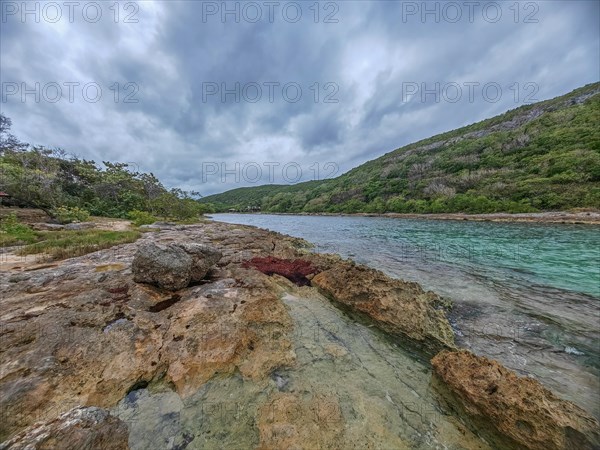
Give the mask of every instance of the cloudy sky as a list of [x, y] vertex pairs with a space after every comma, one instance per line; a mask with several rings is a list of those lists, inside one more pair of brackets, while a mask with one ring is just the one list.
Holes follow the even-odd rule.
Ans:
[[203, 2], [199, 1], [77, 2], [17, 2], [1, 0], [0, 42], [1, 112], [13, 119], [13, 133], [26, 142], [61, 148], [86, 159], [130, 162], [140, 170], [153, 172], [169, 187], [180, 187], [210, 194], [237, 187], [321, 178], [340, 173], [410, 142], [487, 118], [525, 103], [555, 97], [600, 78], [599, 5], [598, 1], [484, 2], [412, 2], [390, 1], [288, 2]]

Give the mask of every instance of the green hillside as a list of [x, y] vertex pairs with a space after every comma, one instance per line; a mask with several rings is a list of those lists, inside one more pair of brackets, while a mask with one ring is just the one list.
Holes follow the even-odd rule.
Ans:
[[500, 212], [523, 212], [580, 208], [600, 208], [600, 87], [600, 83], [594, 83], [557, 98], [517, 108], [495, 117], [405, 146], [366, 163], [334, 179], [287, 185], [270, 185], [237, 189], [206, 197], [201, 201], [214, 204], [220, 212], [232, 208], [244, 210], [249, 206], [260, 206], [263, 212], [324, 212], [339, 213], [372, 212], [427, 213], [454, 212], [477, 213]]

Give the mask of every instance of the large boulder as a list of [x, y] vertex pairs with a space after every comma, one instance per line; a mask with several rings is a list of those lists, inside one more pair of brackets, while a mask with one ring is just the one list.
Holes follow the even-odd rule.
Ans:
[[314, 276], [311, 282], [327, 296], [337, 302], [355, 311], [365, 314], [375, 321], [378, 326], [386, 331], [409, 340], [430, 354], [436, 354], [440, 349], [454, 348], [454, 334], [444, 312], [445, 301], [435, 293], [424, 291], [419, 284], [390, 278], [381, 271], [347, 262], [339, 262], [333, 264], [330, 268]]
[[53, 450], [57, 449], [66, 450], [129, 450], [128, 441], [129, 432], [127, 425], [116, 417], [110, 415], [106, 410], [95, 407], [77, 407], [46, 423], [38, 423], [26, 429], [8, 441], [0, 444], [0, 450], [26, 450], [30, 449], [43, 450]]
[[199, 281], [204, 278], [212, 266], [216, 264], [221, 259], [222, 255], [221, 251], [213, 247], [206, 245], [191, 243], [182, 243], [180, 244], [176, 244], [188, 254], [192, 259], [192, 264], [190, 273], [192, 282]]
[[165, 245], [160, 245], [153, 242], [147, 242], [138, 246], [132, 265], [132, 270], [134, 277], [134, 281], [153, 284], [165, 289], [174, 291], [187, 287], [190, 283], [202, 280], [212, 266], [218, 262], [222, 255], [220, 251], [209, 246], [198, 244], [173, 243]]
[[477, 356], [466, 350], [441, 352], [432, 359], [434, 374], [434, 385], [446, 400], [451, 408], [456, 410], [478, 434], [486, 438], [495, 448], [544, 450], [555, 449], [600, 449], [600, 426], [597, 420], [573, 403], [560, 399], [532, 378], [520, 377], [494, 360]]

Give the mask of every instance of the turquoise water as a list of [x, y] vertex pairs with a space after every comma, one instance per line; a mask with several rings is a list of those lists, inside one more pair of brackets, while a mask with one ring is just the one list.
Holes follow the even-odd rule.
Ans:
[[213, 219], [225, 222], [251, 225], [306, 239], [315, 244], [315, 251], [337, 253], [381, 270], [394, 277], [416, 282], [452, 300], [454, 307], [449, 316], [459, 345], [475, 352], [498, 360], [522, 375], [532, 376], [565, 398], [571, 400], [600, 418], [600, 245], [600, 227], [591, 225], [531, 224], [404, 219], [369, 217], [215, 214]]
[[317, 245], [318, 251], [339, 253], [365, 263], [381, 259], [383, 254], [393, 263], [414, 265], [414, 270], [430, 270], [442, 266], [458, 268], [472, 274], [490, 278], [499, 282], [545, 286], [582, 293], [600, 298], [600, 227], [587, 225], [541, 224], [531, 224], [401, 219], [366, 217], [297, 216], [276, 215], [216, 214], [215, 219], [220, 221], [252, 225], [307, 239]]

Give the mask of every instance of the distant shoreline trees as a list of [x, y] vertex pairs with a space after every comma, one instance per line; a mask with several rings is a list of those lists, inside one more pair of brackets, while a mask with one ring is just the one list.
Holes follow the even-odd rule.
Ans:
[[184, 191], [180, 189], [166, 189], [154, 174], [139, 172], [126, 163], [103, 161], [104, 168], [99, 167], [95, 162], [68, 155], [63, 149], [50, 149], [40, 146], [31, 146], [18, 140], [10, 131], [13, 122], [7, 117], [0, 113], [0, 190], [10, 195], [10, 200], [3, 202], [15, 206], [40, 208], [52, 215], [59, 207], [76, 208], [86, 211], [93, 215], [120, 218], [129, 218], [131, 211], [141, 211], [157, 217], [185, 220], [193, 219], [204, 213], [212, 212], [212, 205], [198, 202], [194, 197], [199, 193]]

